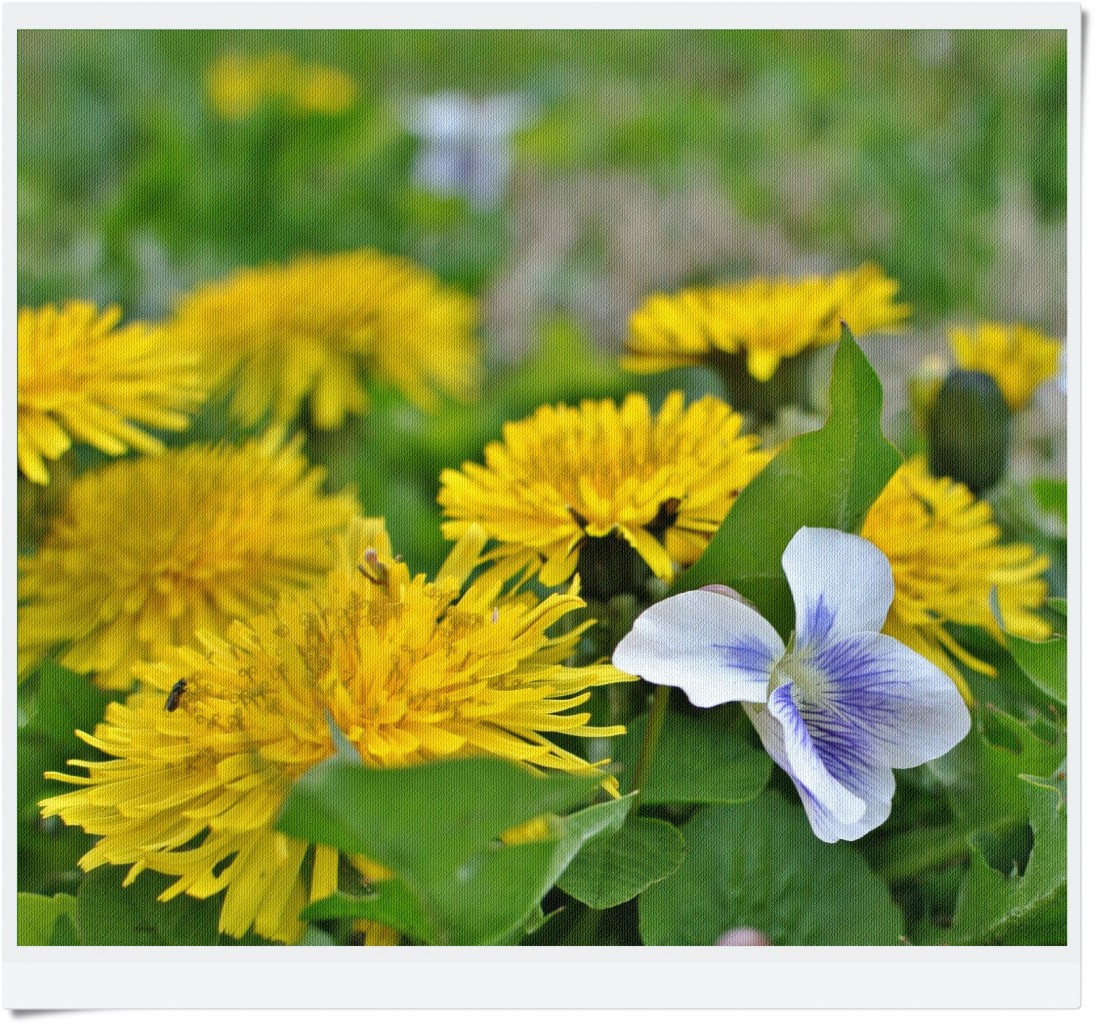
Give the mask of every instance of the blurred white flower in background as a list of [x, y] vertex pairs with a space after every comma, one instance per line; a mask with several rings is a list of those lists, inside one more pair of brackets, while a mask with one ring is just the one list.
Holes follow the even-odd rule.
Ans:
[[479, 99], [458, 91], [447, 91], [420, 98], [404, 113], [407, 126], [422, 142], [412, 174], [416, 183], [431, 193], [464, 195], [476, 210], [489, 210], [500, 205], [513, 162], [511, 137], [529, 118], [528, 102], [518, 94], [498, 94]]

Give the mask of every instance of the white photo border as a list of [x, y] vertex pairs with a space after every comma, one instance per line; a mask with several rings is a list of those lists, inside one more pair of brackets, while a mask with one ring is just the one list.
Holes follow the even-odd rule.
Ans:
[[[1081, 643], [1072, 638], [1068, 652], [1071, 705], [1068, 869], [1069, 903], [1068, 943], [1065, 947], [649, 948], [205, 947], [19, 947], [15, 941], [16, 836], [4, 815], [3, 891], [4, 1005], [10, 1008], [572, 1008], [1061, 1008], [1079, 1007], [1081, 967], [1080, 725]], [[1067, 3], [961, 4], [486, 3], [310, 4], [7, 3], [3, 11], [4, 85], [4, 381], [13, 391], [16, 378], [16, 32], [33, 28], [428, 28], [1057, 29], [1067, 31], [1069, 129], [1068, 224], [1069, 536], [1069, 605], [1076, 621], [1081, 609], [1081, 421], [1077, 382], [1081, 382], [1081, 6]], [[5, 620], [1, 633], [6, 661], [14, 669], [16, 644], [15, 547], [15, 422], [10, 413], [5, 422]], [[4, 811], [16, 807], [16, 692], [12, 670], [4, 690]], [[567, 967], [567, 984], [546, 984], [544, 966]], [[1088, 630], [1071, 628], [1074, 639]]]

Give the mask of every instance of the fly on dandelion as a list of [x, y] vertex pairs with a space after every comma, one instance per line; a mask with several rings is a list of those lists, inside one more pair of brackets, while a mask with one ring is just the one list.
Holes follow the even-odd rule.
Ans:
[[165, 702], [164, 709], [168, 712], [173, 712], [178, 708], [181, 698], [187, 686], [187, 679], [179, 679], [173, 686]]

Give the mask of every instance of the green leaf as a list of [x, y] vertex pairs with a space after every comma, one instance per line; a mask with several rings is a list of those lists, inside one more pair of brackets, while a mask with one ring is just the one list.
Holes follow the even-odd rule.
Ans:
[[1044, 693], [1062, 705], [1066, 705], [1067, 693], [1067, 644], [1065, 636], [1053, 636], [1048, 640], [1040, 642], [1021, 639], [1011, 635], [1007, 637], [1009, 650], [1016, 662], [1030, 680]]
[[[584, 843], [605, 828], [619, 827], [631, 801], [627, 799], [598, 804], [563, 819], [551, 814], [582, 800], [598, 782], [598, 778], [556, 774], [541, 778], [507, 762], [483, 759], [454, 760], [400, 769], [370, 769], [331, 758], [299, 779], [284, 807], [277, 827], [289, 834], [351, 852], [363, 853], [393, 870], [397, 879], [378, 885], [375, 896], [350, 900], [342, 895], [308, 909], [305, 917], [350, 913], [385, 923], [421, 941], [448, 944], [494, 944], [518, 941], [543, 898]], [[497, 839], [506, 830], [547, 814], [550, 837], [540, 841], [501, 845]]]
[[[1054, 775], [1066, 755], [1065, 724], [1058, 728], [1033, 720], [1028, 723], [998, 708], [985, 705], [975, 709], [973, 731], [952, 751], [926, 765], [922, 771], [943, 785], [943, 793], [955, 819], [943, 824], [919, 827], [894, 834], [869, 836], [865, 843], [865, 853], [883, 877], [893, 881], [913, 877], [937, 865], [965, 859], [977, 835], [1003, 836], [1028, 821], [1027, 782]], [[1037, 734], [1035, 726], [1046, 726], [1049, 736]]]
[[1053, 779], [1040, 779], [1028, 785], [1025, 791], [1035, 843], [1022, 876], [1006, 877], [988, 865], [979, 846], [972, 850], [971, 868], [958, 900], [953, 925], [944, 941], [956, 945], [1064, 945], [1066, 941], [1066, 813]]
[[18, 892], [17, 897], [17, 944], [22, 945], [78, 945], [75, 929], [76, 898], [71, 895], [62, 893], [49, 897], [34, 893]]
[[615, 832], [623, 826], [634, 799], [634, 794], [628, 794], [620, 799], [602, 802], [576, 812], [558, 821], [561, 836], [552, 864], [552, 878], [554, 884], [585, 844], [602, 834]]
[[680, 865], [685, 855], [685, 841], [680, 832], [667, 822], [651, 818], [630, 818], [616, 833], [604, 833], [582, 848], [558, 881], [559, 887], [574, 898], [595, 909], [606, 909], [626, 902], [675, 871]]
[[524, 926], [554, 882], [551, 871], [556, 843], [550, 840], [507, 846], [473, 855], [445, 885], [436, 888], [432, 902], [439, 910], [434, 914], [440, 925], [440, 942], [453, 945], [487, 944], [491, 945], [515, 943], [524, 935]]
[[1068, 495], [1066, 480], [1041, 478], [1031, 481], [1031, 491], [1042, 509], [1057, 516], [1063, 523], [1067, 522]]
[[65, 739], [82, 749], [87, 749], [71, 736], [75, 728], [88, 728], [101, 720], [102, 712], [106, 705], [118, 697], [119, 693], [101, 690], [84, 677], [47, 659], [39, 667], [37, 673], [39, 686], [36, 713], [26, 726], [59, 739]]
[[398, 878], [375, 883], [373, 892], [363, 897], [351, 897], [339, 892], [308, 906], [301, 914], [302, 919], [308, 921], [349, 918], [372, 920], [393, 927], [422, 944], [436, 941], [434, 930], [424, 914], [420, 901]]
[[421, 899], [399, 880], [379, 884], [376, 900], [332, 897], [307, 909], [306, 917], [361, 917], [387, 924], [420, 942], [454, 945], [501, 944], [514, 940], [551, 885], [548, 880], [555, 843], [541, 841], [481, 851], [465, 861], [454, 875], [436, 881]]
[[[738, 803], [753, 799], [764, 789], [772, 772], [772, 760], [766, 753], [748, 742], [736, 727], [735, 711], [719, 708], [694, 716], [669, 711], [664, 721], [642, 796], [643, 804], [697, 803], [701, 804]], [[619, 740], [619, 757], [624, 764], [623, 779], [632, 780], [648, 717], [643, 714], [629, 724], [627, 734]]]
[[[378, 883], [368, 896], [352, 898], [340, 893], [307, 907], [302, 916], [305, 920], [356, 917], [382, 922], [423, 943], [439, 942], [490, 941], [483, 936], [491, 935], [496, 942], [528, 930], [529, 922], [540, 916], [540, 901], [581, 848], [591, 838], [604, 831], [621, 828], [631, 803], [631, 796], [591, 806], [556, 822], [557, 839], [546, 863], [543, 850], [537, 849], [532, 856], [507, 854], [497, 848], [490, 848], [459, 869], [455, 879], [443, 879], [430, 904], [436, 909], [441, 906], [441, 919], [430, 920], [419, 897], [398, 878]], [[505, 904], [508, 892], [515, 907], [504, 908], [500, 924], [493, 904]], [[501, 887], [495, 879], [495, 871], [511, 872], [513, 877], [503, 877]], [[525, 844], [542, 848], [543, 843]]]
[[[17, 736], [18, 842], [18, 883], [20, 889], [51, 893], [64, 889], [74, 890], [80, 876], [73, 866], [93, 842], [81, 829], [65, 826], [56, 818], [42, 820], [38, 800], [69, 790], [67, 784], [45, 780], [43, 772], [64, 770], [69, 758], [95, 759], [101, 756], [75, 735], [76, 728], [90, 732], [102, 719], [106, 705], [119, 696], [101, 690], [84, 678], [47, 660], [37, 670], [37, 693], [31, 703], [33, 710]], [[29, 679], [20, 691], [21, 696], [34, 685]]]
[[830, 391], [831, 414], [822, 429], [794, 438], [743, 491], [699, 560], [677, 578], [670, 591], [676, 593], [716, 582], [730, 586], [755, 604], [762, 615], [785, 637], [790, 632], [795, 617], [791, 597], [781, 566], [781, 556], [792, 537], [801, 526], [826, 527], [857, 533], [869, 508], [901, 462], [901, 456], [881, 432], [882, 390], [878, 378], [849, 331], [844, 326], [834, 359]]
[[1031, 682], [1035, 684], [1042, 692], [1062, 705], [1066, 704], [1067, 678], [1068, 669], [1066, 636], [1057, 634], [1045, 641], [1032, 641], [1008, 634], [1001, 614], [997, 591], [995, 586], [990, 593], [990, 607], [999, 627], [1005, 634], [1009, 651], [1016, 663]]
[[157, 898], [174, 880], [152, 871], [142, 872], [128, 887], [122, 884], [128, 872], [127, 866], [104, 866], [86, 874], [77, 891], [75, 919], [78, 933], [84, 945], [217, 945], [221, 899], [199, 900], [183, 894], [164, 902]]
[[1066, 735], [1063, 727], [1051, 741], [1038, 736], [1028, 724], [998, 709], [986, 706], [975, 710], [975, 727], [960, 744], [943, 757], [929, 763], [929, 771], [945, 785], [945, 795], [960, 827], [970, 835], [977, 831], [998, 832], [1026, 819], [1027, 813], [1026, 785], [1021, 780], [1022, 775], [1046, 776], [1055, 772], [1066, 755]]
[[682, 829], [686, 844], [685, 860], [675, 873], [639, 896], [640, 931], [647, 945], [712, 945], [729, 929], [746, 925], [761, 931], [776, 945], [897, 945], [904, 921], [882, 880], [874, 875], [858, 851], [844, 843], [826, 844], [814, 836], [803, 810], [770, 789], [752, 802], [739, 805], [702, 808]]
[[420, 874], [453, 869], [495, 840], [508, 829], [581, 801], [599, 783], [599, 777], [556, 774], [540, 777], [505, 761], [484, 758], [449, 760], [404, 768], [374, 769], [333, 758], [313, 767], [296, 782], [275, 826], [287, 834], [347, 852], [364, 854], [398, 873]]

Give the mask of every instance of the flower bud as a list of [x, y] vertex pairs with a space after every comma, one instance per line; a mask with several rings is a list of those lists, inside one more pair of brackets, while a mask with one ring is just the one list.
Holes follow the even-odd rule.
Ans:
[[1011, 428], [1011, 414], [998, 383], [988, 374], [975, 371], [953, 370], [942, 385], [930, 418], [928, 437], [930, 467], [934, 476], [947, 477], [965, 484], [977, 495], [992, 487], [1003, 475], [1007, 467]]
[[756, 606], [750, 601], [738, 592], [728, 586], [721, 584], [711, 584], [700, 587], [701, 590], [715, 592], [731, 598], [756, 610]]
[[769, 938], [763, 933], [751, 927], [736, 927], [722, 934], [715, 944], [721, 946], [767, 946], [772, 944]]

